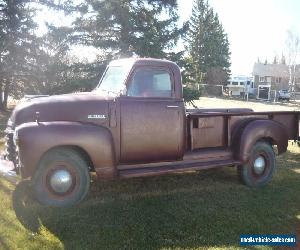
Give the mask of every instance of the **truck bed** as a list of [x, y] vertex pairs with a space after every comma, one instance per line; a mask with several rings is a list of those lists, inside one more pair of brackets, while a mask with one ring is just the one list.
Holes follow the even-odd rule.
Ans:
[[251, 120], [272, 120], [281, 124], [287, 132], [288, 138], [290, 140], [299, 140], [299, 125], [300, 111], [281, 111], [259, 112], [255, 112], [250, 109], [215, 109], [211, 110], [205, 109], [197, 109], [193, 110], [189, 109], [186, 114], [187, 116], [187, 148], [191, 151], [203, 148], [212, 147], [232, 147], [232, 139], [238, 131], [239, 128]]

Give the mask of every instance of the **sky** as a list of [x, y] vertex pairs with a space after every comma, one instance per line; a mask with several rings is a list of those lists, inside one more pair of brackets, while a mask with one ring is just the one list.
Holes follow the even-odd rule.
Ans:
[[[300, 0], [209, 0], [210, 4], [218, 15], [225, 31], [228, 35], [230, 45], [231, 57], [231, 71], [233, 75], [251, 75], [253, 66], [259, 57], [263, 63], [266, 59], [271, 63], [275, 56], [281, 57], [282, 53], [286, 53], [286, 43], [287, 31], [291, 30], [300, 35]], [[67, 25], [71, 23], [71, 19], [66, 19], [63, 14], [55, 14], [55, 19], [52, 18], [54, 14], [45, 9], [38, 14], [36, 20], [40, 25], [38, 32], [41, 34], [47, 31], [42, 22], [51, 20], [57, 24], [63, 24]], [[193, 5], [193, 0], [178, 0], [178, 8], [181, 23], [188, 20], [191, 14]], [[96, 59], [96, 51], [91, 48], [83, 48], [79, 46], [74, 48], [73, 54], [80, 58], [89, 55], [89, 60]], [[183, 45], [179, 43], [177, 50], [183, 49]]]
[[[210, 4], [218, 14], [223, 27], [228, 35], [231, 53], [231, 70], [233, 75], [251, 75], [253, 66], [259, 57], [263, 63], [266, 59], [271, 63], [276, 55], [280, 57], [286, 50], [286, 39], [288, 30], [293, 30], [295, 33], [300, 34], [300, 0], [209, 0]], [[178, 0], [179, 14], [182, 21], [188, 20], [192, 10], [193, 0]]]

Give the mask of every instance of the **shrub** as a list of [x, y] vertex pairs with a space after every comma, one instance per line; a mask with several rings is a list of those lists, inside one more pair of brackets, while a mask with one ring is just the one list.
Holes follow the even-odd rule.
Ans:
[[187, 86], [186, 85], [183, 89], [183, 94], [184, 100], [187, 104], [191, 104], [193, 107], [197, 108], [197, 107], [194, 102], [194, 100], [198, 100], [200, 98], [201, 94], [201, 89], [198, 89]]

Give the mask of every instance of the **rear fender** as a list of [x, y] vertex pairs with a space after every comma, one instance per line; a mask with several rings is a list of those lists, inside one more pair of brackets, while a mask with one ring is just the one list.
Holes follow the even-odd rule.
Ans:
[[33, 122], [31, 123], [27, 123], [17, 127], [18, 143], [20, 159], [22, 166], [22, 176], [25, 178], [31, 177], [34, 173], [42, 156], [50, 149], [60, 146], [75, 146], [80, 148], [88, 154], [93, 164], [94, 169], [101, 178], [113, 178], [116, 174], [116, 163], [114, 145], [112, 136], [109, 130], [105, 127], [97, 126], [75, 122], [44, 122], [38, 124]]
[[239, 141], [235, 141], [240, 145], [235, 145], [236, 151], [236, 158], [243, 162], [247, 162], [249, 158], [251, 150], [255, 143], [260, 140], [268, 140], [273, 145], [277, 145], [278, 150], [278, 154], [284, 153], [287, 149], [288, 143], [288, 135], [285, 127], [279, 123], [275, 121], [269, 120], [256, 120], [250, 122], [243, 130], [240, 137]]

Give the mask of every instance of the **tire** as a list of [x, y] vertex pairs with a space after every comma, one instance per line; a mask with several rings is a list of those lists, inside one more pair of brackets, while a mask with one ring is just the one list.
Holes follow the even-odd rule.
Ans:
[[78, 203], [84, 199], [88, 192], [90, 187], [90, 177], [88, 165], [79, 154], [75, 150], [64, 148], [59, 149], [55, 149], [48, 152], [44, 155], [32, 179], [32, 185], [33, 193], [38, 202], [45, 206], [63, 207], [72, 206]]
[[265, 142], [257, 142], [252, 148], [248, 162], [246, 164], [238, 166], [237, 170], [240, 180], [246, 185], [252, 187], [256, 187], [265, 185], [271, 180], [276, 167], [276, 157], [274, 151], [272, 147], [269, 143]]

